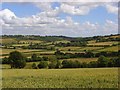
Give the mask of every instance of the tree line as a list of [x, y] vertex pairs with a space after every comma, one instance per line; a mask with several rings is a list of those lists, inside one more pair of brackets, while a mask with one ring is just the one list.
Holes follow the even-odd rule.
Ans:
[[[103, 55], [99, 56], [99, 57], [97, 61], [92, 61], [88, 63], [84, 62], [82, 62], [82, 63], [78, 61], [64, 60], [63, 61], [59, 60], [57, 58], [55, 59], [51, 59], [50, 61], [50, 59], [46, 57], [42, 57], [41, 58], [41, 62], [40, 60], [38, 65], [37, 66], [34, 62], [32, 66], [33, 69], [42, 68], [50, 68], [48, 69], [57, 68], [92, 68], [107, 67], [120, 67], [120, 56], [115, 58], [109, 58]], [[28, 59], [21, 53], [17, 51], [12, 51], [14, 52], [11, 52], [8, 58], [3, 58], [5, 59], [9, 62], [6, 63], [10, 64], [11, 68], [24, 68], [26, 65], [26, 63]], [[38, 58], [40, 58], [40, 57], [36, 57], [38, 56], [35, 54], [34, 53], [31, 57], [31, 61], [33, 58], [33, 61]]]

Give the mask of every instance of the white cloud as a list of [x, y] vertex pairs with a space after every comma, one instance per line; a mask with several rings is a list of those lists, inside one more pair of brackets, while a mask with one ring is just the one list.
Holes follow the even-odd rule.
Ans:
[[[101, 5], [105, 7], [105, 4], [107, 8], [109, 4], [97, 3], [61, 3], [61, 6], [58, 8], [53, 9], [50, 4], [51, 3], [46, 3], [48, 4], [39, 4], [40, 5], [36, 7], [42, 8], [43, 11], [35, 15], [33, 15], [30, 17], [25, 17], [21, 18], [16, 16], [13, 12], [8, 9], [7, 9], [0, 11], [0, 19], [1, 17], [0, 23], [2, 24], [3, 28], [3, 34], [32, 34], [49, 35], [55, 35], [80, 36], [86, 36], [91, 35], [89, 36], [96, 35], [102, 34], [102, 35], [106, 34], [117, 33], [118, 29], [118, 27], [117, 29], [118, 24], [112, 21], [108, 20], [106, 20], [105, 24], [101, 25], [97, 23], [92, 23], [88, 21], [84, 22], [85, 23], [80, 23], [76, 22], [71, 18], [73, 17], [67, 16], [66, 19], [62, 19], [59, 17], [57, 17], [58, 14], [62, 12], [74, 15], [85, 15], [89, 13], [90, 11], [91, 10]], [[111, 4], [109, 5], [113, 7], [109, 7], [108, 11], [110, 12], [109, 9], [111, 8], [113, 8], [113, 10], [111, 9], [111, 13], [116, 13], [114, 7], [116, 7]], [[46, 5], [47, 5], [49, 6], [47, 7]]]
[[88, 13], [89, 12], [89, 8], [85, 7], [86, 6], [78, 7], [80, 6], [77, 7], [66, 4], [61, 4], [60, 8], [62, 12], [63, 11], [65, 13], [71, 14], [74, 15], [84, 15]]
[[110, 13], [118, 14], [118, 7], [113, 5], [107, 4], [106, 7], [107, 11]]
[[100, 6], [105, 7], [108, 12], [110, 13], [117, 14], [118, 12], [118, 6], [114, 5], [115, 1], [114, 3], [108, 2], [110, 3], [102, 2], [76, 2], [78, 3], [74, 2], [64, 2], [63, 4], [62, 2], [60, 8], [62, 12], [74, 15], [87, 15], [91, 10]]
[[34, 3], [37, 7], [44, 11], [47, 11], [52, 10], [51, 3], [52, 2], [36, 2], [38, 3]]

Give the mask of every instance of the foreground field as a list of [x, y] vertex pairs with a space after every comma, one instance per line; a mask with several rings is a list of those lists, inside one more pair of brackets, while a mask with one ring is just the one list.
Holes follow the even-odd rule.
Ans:
[[117, 88], [118, 86], [118, 69], [116, 68], [88, 68], [84, 68], [80, 69], [3, 69], [2, 74], [3, 78], [2, 76], [3, 83], [2, 84], [4, 88], [27, 88], [27, 87], [31, 88], [35, 87], [33, 88]]

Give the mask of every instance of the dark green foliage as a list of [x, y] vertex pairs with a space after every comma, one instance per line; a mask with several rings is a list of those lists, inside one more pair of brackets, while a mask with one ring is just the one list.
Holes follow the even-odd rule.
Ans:
[[21, 53], [17, 51], [14, 51], [10, 53], [9, 58], [8, 58], [10, 62], [11, 68], [24, 68], [26, 64], [25, 58]]
[[38, 63], [38, 68], [48, 68], [48, 62], [46, 61], [40, 61], [39, 65]]
[[58, 60], [57, 59], [57, 63], [55, 68], [61, 68], [62, 67], [62, 63]]
[[102, 56], [99, 57], [97, 63], [98, 61], [98, 67], [107, 67], [108, 65], [109, 59], [102, 55]]
[[76, 61], [72, 61], [64, 60], [62, 63], [63, 67], [61, 68], [77, 68], [81, 67], [81, 66], [80, 62]]
[[60, 51], [61, 50], [56, 50], [55, 55], [63, 55], [65, 54]]
[[49, 68], [52, 69], [56, 68], [57, 61], [56, 63], [56, 61], [52, 61], [51, 63], [50, 61]]
[[90, 68], [97, 68], [98, 64], [97, 65], [97, 61], [92, 61], [88, 64]]
[[55, 69], [56, 68], [57, 69], [62, 67], [62, 65], [60, 61], [58, 60], [53, 60], [55, 61], [51, 61], [49, 65], [50, 70], [51, 69]]
[[92, 51], [87, 51], [85, 54], [86, 59], [87, 58], [91, 58], [94, 57], [94, 53], [90, 52]]
[[6, 57], [5, 56], [2, 60], [2, 64], [10, 64], [10, 60]]
[[33, 54], [31, 57], [32, 60], [36, 61], [38, 58], [36, 54]]
[[43, 61], [49, 61], [49, 58], [47, 57], [42, 57]]
[[33, 69], [37, 69], [37, 65], [34, 63], [33, 62], [32, 67]]

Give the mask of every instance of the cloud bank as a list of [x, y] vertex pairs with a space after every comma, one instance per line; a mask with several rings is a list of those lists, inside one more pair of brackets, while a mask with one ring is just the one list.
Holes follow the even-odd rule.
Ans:
[[15, 15], [15, 13], [8, 9], [1, 10], [0, 13], [0, 23], [2, 26], [2, 30], [1, 34], [22, 34], [46, 35], [56, 35], [75, 36], [86, 36], [101, 35], [115, 33], [117, 33], [118, 29], [118, 25], [117, 23], [110, 20], [106, 20], [105, 24], [103, 25], [96, 23], [91, 23], [90, 21], [86, 21], [83, 23], [77, 22], [73, 20], [71, 16], [66, 16], [65, 20], [57, 16], [61, 13], [65, 13], [69, 15], [78, 16], [82, 16], [86, 15], [92, 10], [100, 6], [104, 7], [107, 11], [109, 13], [111, 13], [117, 15], [118, 13], [118, 6], [113, 3], [100, 3], [96, 2], [92, 3], [80, 2], [81, 3], [69, 2], [60, 2], [60, 6], [58, 7], [52, 8], [51, 3], [49, 2], [42, 2], [40, 3], [33, 3], [34, 5], [42, 10], [42, 12], [38, 13], [38, 14], [27, 17], [23, 17], [21, 18]]

